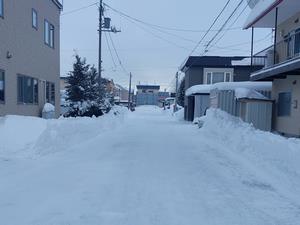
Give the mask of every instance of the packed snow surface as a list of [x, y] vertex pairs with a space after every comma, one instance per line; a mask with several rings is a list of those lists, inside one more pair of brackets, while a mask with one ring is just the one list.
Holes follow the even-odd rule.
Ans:
[[209, 110], [207, 116], [203, 118], [203, 126], [200, 130], [192, 124], [182, 121], [182, 110], [172, 117], [170, 112], [154, 107], [138, 107], [135, 113], [119, 111], [97, 118], [88, 118], [45, 120], [27, 117], [5, 117], [0, 120], [0, 224], [7, 225], [142, 225], [262, 225], [296, 225], [300, 223], [300, 141], [296, 139], [288, 139], [269, 133], [258, 131], [237, 119], [217, 110]]

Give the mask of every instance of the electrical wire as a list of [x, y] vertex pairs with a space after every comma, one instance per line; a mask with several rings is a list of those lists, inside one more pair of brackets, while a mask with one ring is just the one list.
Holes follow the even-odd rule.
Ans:
[[245, 0], [241, 0], [233, 11], [230, 15], [225, 21], [224, 23], [219, 30], [208, 43], [206, 46], [205, 51], [204, 49], [204, 53], [206, 52], [211, 44], [223, 30], [229, 22], [231, 19], [235, 14], [240, 7], [244, 1]]
[[142, 26], [134, 21], [131, 20], [125, 17], [124, 17], [125, 19], [138, 27], [148, 33], [157, 38], [162, 40], [167, 43], [176, 47], [179, 48], [187, 50], [189, 50], [189, 49], [183, 46], [179, 45], [176, 43], [164, 38], [150, 30]]
[[106, 32], [104, 32], [107, 45], [107, 46], [109, 50], [110, 55], [113, 63], [115, 69], [117, 67], [114, 57], [112, 53], [112, 50], [111, 50], [108, 38]]
[[126, 75], [129, 75], [129, 73], [124, 66], [125, 65], [123, 65], [117, 50], [116, 48], [113, 40], [110, 33], [107, 33], [110, 35], [108, 35], [111, 42], [113, 48], [118, 60], [118, 62], [123, 71]]
[[[220, 40], [221, 41], [227, 33], [227, 30], [224, 30], [224, 33], [219, 37], [221, 38], [218, 38], [216, 42], [209, 47], [208, 47], [204, 53], [204, 54], [211, 48], [217, 45], [217, 42], [218, 44]], [[229, 27], [229, 28], [234, 26], [234, 25], [242, 15], [248, 7], [248, 5], [246, 5], [237, 17]]]
[[61, 14], [61, 16], [63, 16], [75, 13], [75, 12], [82, 11], [83, 10], [91, 7], [98, 4], [98, 2], [95, 2], [95, 3], [85, 6], [72, 10]]
[[[145, 25], [158, 28], [160, 29], [167, 30], [183, 32], [189, 32], [200, 33], [204, 33], [208, 31], [206, 30], [199, 30], [187, 29], [175, 28], [158, 25], [146, 22], [140, 19], [138, 19], [127, 14], [123, 12], [112, 7], [106, 3], [102, 3], [113, 11], [119, 14], [129, 18], [136, 21], [136, 22], [143, 23]], [[236, 27], [234, 28], [230, 28], [233, 30], [241, 29], [243, 27]], [[215, 31], [219, 31], [217, 30], [210, 30], [211, 32]]]

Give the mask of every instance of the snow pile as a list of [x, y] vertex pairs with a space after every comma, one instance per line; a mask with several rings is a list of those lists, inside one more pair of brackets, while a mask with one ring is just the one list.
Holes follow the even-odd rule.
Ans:
[[119, 107], [115, 106], [108, 114], [98, 118], [82, 117], [84, 118], [62, 118], [55, 120], [47, 120], [33, 117], [11, 116], [0, 118], [0, 155], [22, 155], [26, 154], [31, 155], [41, 154], [41, 155], [64, 150], [71, 146], [73, 146], [83, 142], [89, 141], [105, 131], [108, 131], [118, 126], [124, 119], [128, 111], [126, 107]]
[[269, 99], [260, 93], [252, 89], [242, 88], [236, 88], [235, 91], [235, 98], [238, 99], [246, 98], [249, 99], [257, 99], [265, 100]]
[[44, 113], [55, 112], [55, 106], [49, 103], [46, 103], [43, 108], [42, 112]]

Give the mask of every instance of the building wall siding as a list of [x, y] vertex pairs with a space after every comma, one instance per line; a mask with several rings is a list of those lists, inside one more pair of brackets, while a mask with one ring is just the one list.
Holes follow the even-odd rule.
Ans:
[[[33, 116], [40, 116], [44, 103], [44, 93], [43, 88], [45, 79], [46, 80], [55, 84], [56, 116], [59, 116], [60, 108], [59, 94], [60, 88], [60, 83], [59, 79], [60, 67], [59, 51], [60, 45], [59, 41], [60, 19], [60, 12], [57, 6], [51, 1], [29, 0], [24, 1], [14, 0], [5, 0], [4, 9], [4, 19], [0, 18], [0, 28], [1, 32], [0, 39], [0, 69], [5, 70], [5, 92], [6, 100], [4, 105], [0, 105], [0, 115], [11, 114]], [[17, 103], [17, 73], [39, 79], [39, 105], [26, 105]], [[44, 20], [46, 19], [55, 26], [54, 49], [44, 44]], [[32, 27], [32, 7], [38, 12], [38, 28], [37, 30]], [[6, 56], [8, 51], [12, 56], [9, 60]]]
[[[291, 76], [293, 75], [289, 76], [285, 79], [275, 79], [273, 83], [273, 86], [272, 97], [276, 102], [275, 111], [274, 109], [275, 127], [276, 131], [280, 132], [287, 135], [300, 136], [300, 77], [298, 76]], [[291, 116], [282, 117], [278, 117], [277, 114], [278, 95], [282, 92], [291, 92], [292, 94]]]

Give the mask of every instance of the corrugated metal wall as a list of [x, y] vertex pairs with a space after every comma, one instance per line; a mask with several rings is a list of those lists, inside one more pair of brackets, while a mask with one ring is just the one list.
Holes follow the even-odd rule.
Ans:
[[[246, 122], [253, 124], [254, 127], [265, 131], [272, 131], [272, 111], [273, 103], [272, 101], [244, 99], [238, 100], [235, 97], [235, 92], [232, 90], [221, 90], [223, 91], [216, 90], [212, 90], [210, 97], [210, 103], [211, 107], [220, 109], [234, 116], [239, 117]], [[269, 99], [271, 98], [271, 91], [258, 91]]]
[[250, 100], [249, 100], [243, 100], [242, 102], [238, 101], [238, 116], [241, 118], [246, 122], [252, 124], [255, 128], [266, 131], [271, 131], [272, 129], [272, 112], [273, 102], [271, 101]]
[[197, 118], [204, 116], [206, 111], [210, 106], [210, 95], [206, 95], [208, 94], [204, 95], [195, 95], [195, 102], [194, 115], [194, 119]]
[[137, 106], [144, 105], [158, 105], [158, 94], [144, 93], [140, 93], [136, 95], [138, 96], [137, 97], [136, 102]]

